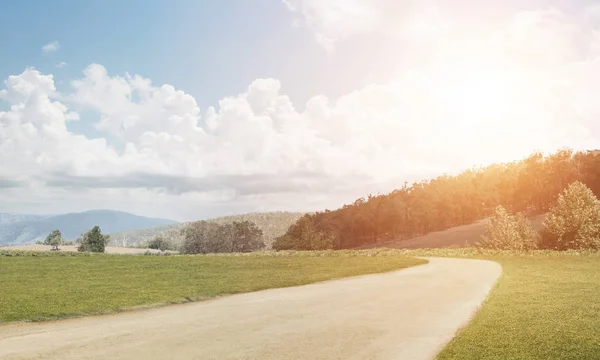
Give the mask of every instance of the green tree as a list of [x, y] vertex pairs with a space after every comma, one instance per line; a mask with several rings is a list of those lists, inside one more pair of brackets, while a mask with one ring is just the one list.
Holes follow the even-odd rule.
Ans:
[[171, 250], [175, 250], [174, 249], [172, 242], [168, 240], [161, 236], [157, 236], [149, 242], [147, 247], [150, 249], [157, 249], [161, 251]]
[[187, 225], [182, 231], [184, 239], [181, 249], [183, 253], [192, 254], [218, 253], [237, 252], [248, 252], [258, 250], [264, 248], [263, 233], [253, 222], [247, 221], [220, 224], [210, 221], [198, 221]]
[[574, 182], [560, 194], [556, 203], [551, 209], [544, 221], [542, 232], [543, 246], [547, 248], [551, 248], [559, 250], [574, 249], [600, 249], [600, 202], [591, 190], [581, 182]]
[[77, 241], [78, 245], [79, 243], [78, 251], [95, 252], [105, 252], [105, 247], [109, 240], [109, 235], [102, 234], [100, 227], [96, 225], [90, 230], [84, 234]]
[[43, 243], [43, 244], [52, 246], [52, 250], [58, 250], [58, 246], [62, 244], [63, 243], [62, 236], [60, 230], [56, 229], [55, 229], [47, 236]]
[[515, 216], [511, 216], [504, 207], [498, 206], [486, 227], [487, 233], [477, 245], [478, 247], [500, 250], [529, 250], [537, 248], [538, 239], [538, 235], [535, 231], [526, 217], [521, 212]]
[[333, 248], [333, 236], [318, 230], [315, 226], [313, 217], [309, 215], [304, 215], [296, 224], [292, 225], [288, 231], [288, 233], [276, 239], [273, 245], [273, 249], [278, 250], [289, 250], [293, 249], [298, 250], [324, 250]]
[[263, 232], [253, 222], [245, 221], [238, 222], [234, 221], [231, 226], [232, 227], [229, 231], [233, 233], [227, 237], [229, 241], [230, 252], [249, 252], [262, 249], [265, 247], [263, 239]]

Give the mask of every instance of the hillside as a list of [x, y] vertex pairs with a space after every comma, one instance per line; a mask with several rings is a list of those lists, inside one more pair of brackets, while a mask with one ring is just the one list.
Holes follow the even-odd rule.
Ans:
[[0, 245], [14, 245], [29, 244], [44, 239], [54, 229], [59, 229], [66, 240], [75, 240], [83, 233], [96, 225], [100, 226], [103, 232], [108, 233], [140, 229], [162, 225], [174, 224], [175, 222], [171, 220], [144, 217], [124, 212], [108, 210], [93, 210], [84, 212], [54, 215], [1, 214], [0, 231]]
[[[383, 242], [365, 245], [356, 249], [364, 249], [382, 247], [389, 248], [408, 249], [431, 248], [466, 247], [472, 247], [479, 241], [486, 231], [486, 225], [489, 219], [483, 219], [472, 224], [454, 227], [443, 231], [432, 232], [426, 235], [411, 239]], [[545, 214], [535, 215], [529, 218], [535, 230], [541, 229]]]
[[[431, 239], [426, 235], [458, 228], [471, 229], [470, 224], [477, 224], [491, 215], [499, 204], [512, 213], [544, 213], [550, 210], [561, 192], [573, 182], [580, 182], [590, 189], [596, 196], [600, 196], [600, 150], [576, 151], [568, 149], [562, 149], [552, 154], [535, 153], [518, 161], [493, 164], [483, 167], [474, 167], [454, 175], [445, 174], [432, 179], [425, 179], [411, 185], [407, 183], [387, 194], [371, 194], [334, 210], [325, 210], [304, 217], [290, 228], [282, 240], [273, 246], [278, 249], [312, 250], [322, 248], [345, 249], [376, 245], [395, 239]], [[403, 240], [402, 244], [410, 243]]]
[[[249, 221], [254, 223], [263, 231], [266, 247], [270, 248], [274, 238], [283, 234], [288, 230], [289, 226], [295, 223], [304, 213], [286, 212], [266, 212], [264, 213], [251, 213], [239, 215], [220, 217], [208, 220], [221, 224], [230, 223], [237, 221]], [[129, 247], [141, 245], [150, 240], [158, 236], [163, 237], [172, 241], [176, 244], [180, 244], [182, 240], [180, 233], [181, 229], [188, 223], [183, 223], [171, 225], [155, 227], [132, 231], [123, 232], [111, 234], [110, 244], [114, 246]]]

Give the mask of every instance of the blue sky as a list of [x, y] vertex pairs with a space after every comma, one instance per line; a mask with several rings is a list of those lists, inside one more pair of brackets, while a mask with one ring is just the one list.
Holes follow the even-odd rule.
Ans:
[[[343, 64], [334, 56], [325, 52], [314, 42], [311, 34], [304, 29], [291, 26], [295, 17], [281, 2], [269, 0], [243, 1], [195, 1], [191, 0], [161, 1], [154, 0], [108, 1], [49, 1], [25, 0], [4, 2], [0, 6], [6, 15], [0, 25], [0, 47], [10, 50], [10, 56], [4, 56], [0, 65], [0, 75], [4, 80], [8, 75], [20, 73], [27, 66], [33, 66], [43, 72], [54, 73], [57, 82], [80, 76], [82, 70], [91, 63], [100, 63], [113, 75], [126, 73], [138, 74], [151, 79], [156, 84], [168, 83], [193, 95], [203, 110], [225, 96], [241, 93], [255, 78], [268, 77], [280, 79], [286, 92], [301, 106], [311, 96], [316, 94], [341, 95], [348, 85], [363, 84], [365, 75], [339, 71]], [[43, 45], [58, 40], [61, 49], [53, 53], [44, 54], [39, 50]], [[55, 65], [62, 61], [69, 64], [64, 68], [56, 70]]]
[[[548, 152], [562, 147], [585, 148], [600, 147], [600, 107], [595, 99], [600, 98], [600, 3], [592, 0], [454, 0], [370, 0], [86, 1], [9, 0], [0, 2], [0, 162], [0, 201], [8, 212], [53, 213], [107, 208], [179, 220], [188, 220], [251, 211], [281, 210], [308, 211], [337, 207], [369, 193], [386, 192], [412, 181], [499, 161], [512, 161], [537, 150]], [[43, 47], [55, 42], [54, 51], [42, 51]]]

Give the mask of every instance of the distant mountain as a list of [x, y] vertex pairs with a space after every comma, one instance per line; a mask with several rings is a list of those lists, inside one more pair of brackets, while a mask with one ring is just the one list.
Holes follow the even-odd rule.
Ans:
[[38, 220], [46, 218], [51, 216], [53, 215], [42, 215], [24, 214], [2, 213], [0, 213], [0, 225], [9, 224], [20, 221], [29, 220]]
[[37, 215], [0, 213], [0, 245], [16, 245], [32, 243], [43, 239], [54, 229], [59, 229], [66, 240], [75, 240], [83, 233], [98, 224], [104, 233], [113, 233], [147, 228], [164, 225], [177, 224], [171, 220], [144, 217], [124, 212], [108, 210], [94, 210], [84, 212], [55, 215]]
[[[250, 221], [254, 223], [263, 231], [264, 239], [267, 248], [270, 248], [275, 238], [284, 234], [292, 224], [293, 224], [305, 213], [289, 212], [267, 212], [263, 213], [251, 213], [239, 215], [221, 217], [208, 220], [221, 224], [230, 223], [237, 221]], [[166, 226], [162, 226], [113, 234], [111, 234], [110, 240], [110, 244], [114, 246], [131, 247], [141, 245], [158, 236], [171, 240], [177, 245], [182, 242], [181, 229], [189, 223], [181, 223]]]

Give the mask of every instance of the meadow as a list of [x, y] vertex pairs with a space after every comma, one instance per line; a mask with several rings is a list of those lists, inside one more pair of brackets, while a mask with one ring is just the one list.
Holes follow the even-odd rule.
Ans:
[[503, 275], [469, 325], [459, 333], [439, 355], [439, 359], [600, 359], [600, 256], [596, 254], [565, 254], [545, 252], [535, 254], [491, 255], [480, 257], [499, 262], [503, 269]]
[[218, 296], [276, 288], [294, 286], [351, 276], [391, 271], [426, 263], [424, 260], [398, 256], [384, 257], [355, 256], [337, 257], [322, 256], [300, 257], [296, 256], [278, 257], [256, 255], [239, 257], [225, 256], [180, 255], [176, 256], [143, 256], [96, 254], [87, 256], [82, 253], [38, 252], [18, 252], [2, 251], [0, 255], [0, 281], [2, 285], [0, 295], [0, 321], [26, 321], [47, 320], [84, 315], [108, 313], [137, 308], [210, 299]]

